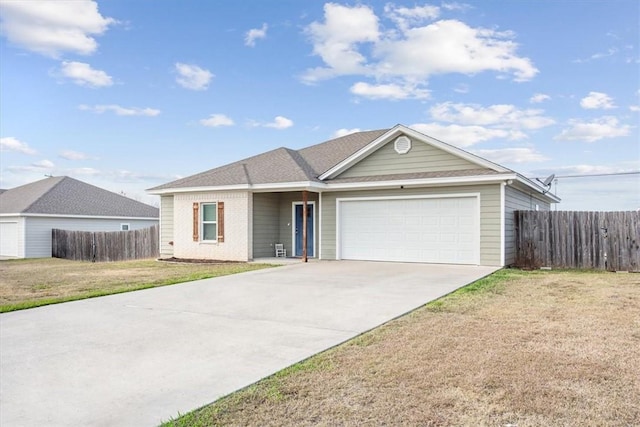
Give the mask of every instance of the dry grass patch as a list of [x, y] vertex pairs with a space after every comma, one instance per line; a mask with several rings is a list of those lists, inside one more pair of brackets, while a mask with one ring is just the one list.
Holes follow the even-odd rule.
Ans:
[[32, 307], [54, 303], [117, 293], [231, 274], [264, 268], [269, 265], [238, 263], [205, 264], [167, 263], [154, 260], [143, 260], [100, 263], [95, 263], [49, 258], [36, 259], [14, 260], [0, 261], [0, 312]]
[[640, 426], [640, 275], [581, 272], [526, 272], [503, 270], [477, 284], [422, 308], [345, 344], [306, 361], [168, 424], [177, 426], [250, 425], [274, 426], [349, 425], [410, 425], [433, 426], [463, 425], [496, 426], [515, 425], [519, 427], [548, 425], [615, 426]]

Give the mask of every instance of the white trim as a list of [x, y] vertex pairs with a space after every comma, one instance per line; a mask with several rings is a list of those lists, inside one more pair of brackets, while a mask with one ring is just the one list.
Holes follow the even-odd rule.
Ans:
[[145, 190], [149, 194], [156, 195], [180, 193], [195, 192], [236, 191], [241, 190], [260, 192], [261, 191], [266, 192], [274, 190], [285, 191], [292, 191], [309, 190], [325, 188], [325, 184], [320, 182], [310, 181], [301, 181], [297, 182], [268, 183], [258, 184], [245, 184], [231, 185], [209, 186], [159, 189], [161, 190]]
[[64, 218], [87, 219], [103, 219], [126, 220], [138, 220], [159, 221], [159, 217], [136, 217], [114, 216], [103, 216], [81, 215], [55, 214], [22, 213], [10, 214], [2, 213], [0, 217], [41, 217]]
[[[296, 222], [295, 207], [298, 205], [302, 206], [304, 202], [300, 201], [293, 201], [292, 204], [292, 222], [291, 220], [292, 228], [292, 244], [291, 249], [292, 256], [296, 257], [296, 243], [295, 238]], [[316, 258], [316, 231], [315, 233], [316, 226], [317, 210], [315, 206], [315, 201], [308, 201], [307, 205], [313, 205], [313, 215], [314, 221], [312, 229], [312, 233], [314, 253], [312, 257]]]
[[440, 194], [418, 195], [390, 196], [353, 197], [336, 198], [336, 260], [341, 260], [340, 217], [340, 207], [342, 202], [362, 201], [383, 200], [396, 200], [419, 199], [461, 198], [476, 198], [477, 236], [477, 254], [476, 265], [481, 265], [481, 197], [481, 193], [454, 193]]
[[499, 183], [509, 179], [516, 179], [516, 174], [502, 175], [485, 175], [475, 176], [453, 177], [427, 178], [396, 180], [364, 182], [336, 183], [327, 183], [326, 190], [352, 190], [375, 189], [382, 187], [389, 187], [393, 188], [402, 186], [407, 187], [411, 186], [415, 187], [434, 186], [450, 184], [464, 185], [475, 184], [482, 184]]
[[403, 125], [399, 124], [338, 164], [321, 175], [318, 179], [323, 180], [337, 176], [382, 146], [391, 141], [395, 138], [404, 134], [415, 140], [431, 145], [446, 152], [483, 167], [499, 172], [510, 172], [510, 170], [480, 157], [428, 136]]
[[[131, 227], [130, 223], [120, 223], [120, 231], [131, 231]], [[122, 228], [125, 226], [126, 226], [126, 230]]]
[[323, 215], [321, 214], [322, 206], [322, 192], [318, 192], [319, 201], [318, 199], [319, 204], [318, 209], [319, 214], [318, 215], [318, 249], [318, 259], [322, 259], [322, 219]]
[[513, 171], [507, 171], [511, 173], [505, 173], [486, 175], [461, 176], [378, 181], [366, 181], [339, 183], [325, 182], [300, 182], [265, 184], [250, 186], [244, 185], [240, 186], [198, 187], [165, 189], [149, 193], [158, 195], [179, 193], [229, 191], [241, 189], [256, 192], [287, 191], [294, 191], [309, 190], [314, 192], [327, 191], [336, 191], [389, 188], [404, 186], [416, 186], [459, 185], [501, 183], [509, 180], [513, 180], [535, 191], [538, 197], [550, 199], [550, 203], [557, 203], [561, 200], [552, 193], [546, 192], [543, 188], [527, 178]]
[[500, 186], [500, 266], [503, 267], [505, 266], [506, 236], [505, 237], [506, 217], [505, 218], [506, 210], [506, 184], [504, 181]]
[[[213, 202], [200, 202], [199, 211], [199, 243], [210, 244], [214, 243], [218, 243], [219, 230], [218, 227], [218, 202], [217, 201]], [[213, 221], [206, 221], [206, 224], [215, 224], [216, 228], [216, 233], [215, 239], [211, 239], [207, 240], [205, 238], [204, 227], [205, 223], [204, 216], [204, 205], [215, 205], [214, 210], [216, 219]]]

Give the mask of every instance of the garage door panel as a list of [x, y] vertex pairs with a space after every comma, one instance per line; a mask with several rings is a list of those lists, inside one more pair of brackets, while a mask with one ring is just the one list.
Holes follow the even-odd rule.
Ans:
[[17, 257], [18, 255], [18, 222], [2, 222], [0, 225], [0, 255], [4, 256]]
[[371, 200], [342, 200], [339, 204], [339, 243], [340, 258], [345, 259], [388, 261], [450, 263], [475, 264], [479, 263], [479, 238], [478, 197], [459, 197]]

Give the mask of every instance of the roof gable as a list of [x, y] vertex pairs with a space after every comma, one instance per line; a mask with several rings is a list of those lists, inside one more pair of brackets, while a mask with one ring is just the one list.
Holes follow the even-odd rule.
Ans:
[[413, 140], [408, 152], [396, 152], [395, 139], [382, 145], [375, 151], [371, 153], [337, 176], [337, 178], [346, 178], [413, 173], [426, 173], [486, 169], [474, 163], [429, 144]]
[[[428, 144], [432, 149], [432, 153], [438, 153], [446, 158], [441, 170], [452, 170], [446, 168], [446, 161], [456, 170], [477, 169], [487, 168], [496, 172], [513, 172], [513, 171], [458, 148], [435, 139], [402, 125], [397, 125], [389, 130], [353, 154], [322, 174], [318, 177], [322, 180], [351, 176], [346, 172], [390, 143], [393, 151], [393, 141], [398, 137], [404, 135], [411, 139], [413, 148], [420, 143]], [[430, 165], [417, 166], [419, 173], [436, 171], [436, 169], [426, 169]], [[386, 155], [384, 150], [372, 159], [374, 164]], [[355, 169], [354, 174], [361, 174], [369, 168], [364, 166]], [[398, 172], [389, 172], [393, 174]]]
[[66, 176], [48, 178], [11, 189], [0, 194], [0, 214], [34, 214], [57, 215], [100, 216], [154, 218], [159, 218], [159, 209], [154, 207]]

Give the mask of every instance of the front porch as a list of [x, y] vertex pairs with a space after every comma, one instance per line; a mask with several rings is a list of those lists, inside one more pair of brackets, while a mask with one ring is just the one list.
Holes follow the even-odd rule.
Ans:
[[[275, 244], [279, 243], [283, 244], [288, 257], [276, 259], [281, 261], [290, 259], [294, 262], [300, 262], [302, 257], [317, 258], [319, 254], [319, 223], [320, 198], [319, 193], [299, 191], [283, 192], [253, 193], [252, 204], [252, 221], [251, 240], [253, 259], [275, 259]], [[305, 237], [307, 242], [305, 255], [304, 251], [305, 247], [304, 242]], [[306, 224], [306, 237], [304, 232]], [[304, 214], [306, 210], [306, 221]]]

